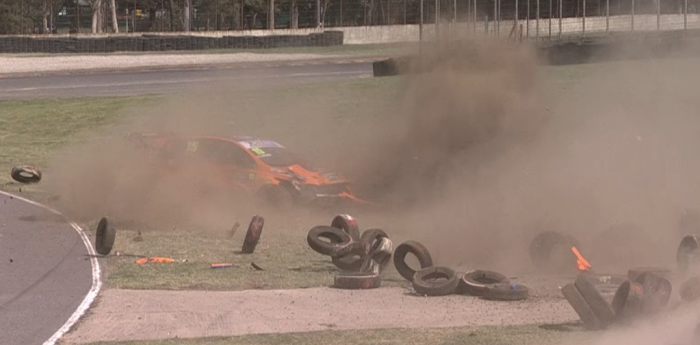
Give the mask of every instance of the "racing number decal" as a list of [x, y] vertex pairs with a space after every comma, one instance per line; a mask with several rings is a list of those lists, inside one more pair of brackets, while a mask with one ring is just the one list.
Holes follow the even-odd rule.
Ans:
[[265, 154], [265, 151], [260, 148], [256, 147], [254, 148], [252, 148], [251, 151], [261, 156]]
[[186, 152], [194, 152], [197, 150], [198, 146], [198, 141], [190, 141], [187, 143], [187, 147]]

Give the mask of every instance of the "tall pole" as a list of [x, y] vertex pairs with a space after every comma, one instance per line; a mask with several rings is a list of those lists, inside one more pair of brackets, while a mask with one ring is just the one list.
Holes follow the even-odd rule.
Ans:
[[684, 16], [684, 30], [687, 30], [687, 14], [688, 4], [688, 0], [684, 0], [684, 12], [683, 10]]
[[316, 23], [316, 28], [320, 28], [321, 26], [320, 18], [321, 16], [321, 7], [320, 0], [316, 0], [316, 19], [315, 17]]
[[527, 6], [526, 17], [527, 15], [526, 26], [526, 40], [530, 41], [529, 40], [529, 22], [531, 18], [530, 11], [530, 0], [527, 0], [526, 2]]
[[552, 5], [552, 0], [549, 0], [549, 14], [548, 27], [549, 25], [548, 32], [548, 38], [551, 42], [552, 26], [552, 9], [553, 3]]
[[582, 29], [583, 29], [582, 33], [582, 37], [586, 38], [585, 37], [586, 23], [586, 0], [582, 0], [583, 6], [583, 25]]
[[540, 26], [539, 28], [540, 20], [540, 0], [536, 0], [536, 12], [537, 10], [536, 17], [536, 39], [539, 43], [539, 34]]
[[419, 31], [419, 48], [421, 54], [422, 52], [423, 30], [424, 14], [424, 0], [420, 0], [420, 12]]
[[514, 38], [517, 43], [518, 37], [518, 26], [519, 22], [518, 13], [518, 9], [519, 3], [518, 5], [518, 0], [515, 0], [515, 6], [514, 25]]
[[559, 9], [558, 7], [559, 13], [559, 32], [558, 36], [559, 40], [561, 40], [562, 34], [562, 4], [563, 0], [559, 0]]
[[439, 38], [439, 33], [440, 35], [439, 29], [440, 31], [439, 24], [439, 15], [440, 5], [439, 0], [435, 0], [435, 31], [437, 43], [439, 44], [440, 39]]
[[610, 5], [609, 0], [606, 0], [606, 34], [609, 34], [609, 15]]
[[660, 4], [661, 0], [656, 0], [657, 4], [657, 31], [661, 30], [660, 29]]
[[635, 1], [633, 0], [631, 2], [631, 30], [634, 31], [635, 23], [634, 24], [635, 18]]
[[498, 4], [498, 0], [494, 0], [494, 33], [497, 37], [498, 31], [497, 25], [498, 15], [498, 10], [497, 6]]

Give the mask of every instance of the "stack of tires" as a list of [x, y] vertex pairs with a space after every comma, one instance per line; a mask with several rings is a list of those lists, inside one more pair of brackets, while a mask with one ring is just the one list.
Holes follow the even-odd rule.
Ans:
[[361, 233], [356, 220], [348, 214], [340, 214], [333, 218], [330, 226], [320, 225], [314, 227], [308, 232], [307, 243], [314, 251], [331, 257], [333, 264], [341, 270], [335, 277], [333, 287], [347, 289], [369, 289], [378, 288], [381, 284], [380, 275], [391, 259], [393, 245], [387, 234], [382, 229], [369, 229]]

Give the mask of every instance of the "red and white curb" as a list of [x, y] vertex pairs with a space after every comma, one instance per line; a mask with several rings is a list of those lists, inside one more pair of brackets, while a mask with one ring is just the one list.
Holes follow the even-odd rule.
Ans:
[[60, 216], [77, 231], [90, 255], [90, 259], [92, 270], [92, 284], [91, 288], [81, 303], [70, 317], [59, 330], [58, 330], [42, 345], [53, 345], [66, 333], [73, 327], [89, 308], [98, 295], [102, 285], [100, 268], [96, 258], [96, 253], [89, 238], [83, 229], [79, 225], [72, 221], [66, 216], [58, 211], [48, 206], [18, 196], [1, 190], [0, 194], [5, 195], [41, 208]]

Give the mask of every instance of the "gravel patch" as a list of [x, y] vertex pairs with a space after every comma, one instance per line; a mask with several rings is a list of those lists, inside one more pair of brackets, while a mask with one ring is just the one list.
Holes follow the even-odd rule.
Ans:
[[442, 297], [419, 297], [405, 289], [388, 287], [370, 290], [342, 290], [330, 288], [314, 288], [291, 290], [253, 290], [229, 292], [179, 291], [103, 290], [97, 304], [75, 329], [63, 338], [68, 343], [82, 343], [102, 341], [116, 341], [244, 335], [249, 334], [301, 332], [326, 330], [330, 324], [336, 329], [428, 328], [492, 325], [513, 325], [570, 322], [578, 320], [578, 316], [563, 298], [531, 298], [525, 301], [509, 302], [488, 301], [468, 296], [454, 295]]
[[92, 70], [99, 69], [124, 69], [162, 66], [178, 67], [257, 62], [272, 62], [310, 60], [322, 58], [333, 58], [338, 57], [333, 55], [305, 54], [267, 54], [245, 53], [235, 53], [233, 54], [168, 54], [146, 55], [108, 55], [58, 56], [0, 56], [0, 75], [12, 73], [28, 73], [62, 71]]

